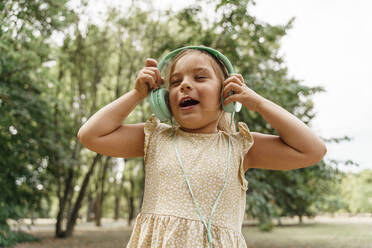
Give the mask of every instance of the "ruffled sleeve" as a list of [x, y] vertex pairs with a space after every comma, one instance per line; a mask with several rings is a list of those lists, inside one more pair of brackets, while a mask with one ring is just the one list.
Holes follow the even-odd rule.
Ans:
[[253, 137], [246, 123], [242, 122], [239, 122], [238, 125], [239, 132], [239, 136], [241, 147], [241, 151], [244, 156], [247, 153], [254, 143]]
[[157, 127], [158, 126], [159, 126], [160, 121], [153, 113], [152, 115], [146, 122], [144, 128], [145, 139], [144, 144], [144, 159], [146, 162], [149, 146], [149, 145], [151, 141]]
[[238, 124], [239, 134], [238, 132], [239, 138], [238, 138], [240, 145], [241, 156], [239, 170], [239, 176], [242, 189], [245, 191], [248, 189], [248, 182], [245, 177], [244, 164], [244, 158], [246, 154], [252, 146], [254, 143], [253, 136], [252, 136], [248, 127], [246, 123], [242, 122], [239, 122]]

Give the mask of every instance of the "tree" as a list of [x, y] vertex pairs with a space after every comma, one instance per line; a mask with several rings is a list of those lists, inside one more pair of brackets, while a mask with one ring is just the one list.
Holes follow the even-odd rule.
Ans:
[[65, 6], [66, 0], [55, 0], [52, 5], [46, 0], [36, 1], [26, 1], [22, 2], [10, 0], [0, 2], [0, 17], [1, 21], [0, 32], [0, 151], [0, 165], [1, 169], [0, 180], [0, 246], [12, 244], [13, 240], [8, 239], [12, 236], [7, 223], [7, 218], [16, 219], [40, 210], [42, 199], [47, 199], [47, 189], [45, 185], [49, 179], [48, 174], [49, 156], [59, 147], [52, 143], [51, 122], [51, 107], [43, 95], [47, 88], [47, 84], [50, 80], [45, 63], [50, 60], [49, 56], [51, 49], [48, 40], [54, 30], [58, 30], [64, 27], [70, 19], [72, 13]]
[[353, 214], [364, 213], [372, 213], [372, 170], [365, 169], [357, 173], [353, 173], [348, 175], [344, 174], [341, 183], [341, 190], [340, 194], [342, 198], [346, 203], [346, 207], [345, 207], [347, 211]]
[[[56, 225], [56, 237], [67, 237], [71, 236], [87, 189], [91, 178], [97, 165], [101, 163], [102, 154], [98, 154], [86, 156], [85, 161], [91, 165], [84, 171], [79, 165], [79, 157], [82, 147], [77, 138], [77, 132], [82, 123], [83, 119], [97, 111], [98, 99], [98, 88], [101, 83], [108, 65], [105, 61], [108, 59], [107, 46], [107, 31], [100, 32], [96, 26], [92, 25], [88, 26], [86, 38], [76, 24], [74, 37], [66, 37], [60, 53], [58, 64], [58, 82], [55, 88], [56, 99], [61, 99], [63, 104], [56, 103], [56, 110], [55, 115], [57, 119], [62, 119], [69, 120], [70, 128], [61, 134], [56, 133], [55, 135], [63, 136], [70, 145], [67, 149], [66, 155], [71, 159], [65, 163], [61, 162], [59, 158], [56, 159], [54, 165], [58, 173], [55, 174], [58, 181], [57, 188], [57, 194], [59, 201], [59, 208]], [[64, 230], [62, 223], [65, 218], [67, 218], [67, 223]], [[70, 87], [61, 87], [61, 85], [70, 85]], [[74, 189], [78, 189], [76, 197]], [[64, 106], [68, 102], [70, 106]]]

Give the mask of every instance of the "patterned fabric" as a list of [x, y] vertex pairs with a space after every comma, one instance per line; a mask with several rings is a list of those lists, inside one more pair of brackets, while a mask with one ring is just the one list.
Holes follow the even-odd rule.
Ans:
[[178, 161], [172, 141], [172, 128], [175, 133], [175, 139], [185, 171], [189, 179], [195, 198], [199, 205], [201, 212], [208, 222], [213, 206], [222, 187], [225, 178], [228, 149], [228, 138], [231, 134], [231, 156], [227, 184], [215, 210], [212, 220], [211, 230], [213, 241], [213, 247], [247, 247], [241, 229], [245, 210], [246, 194], [248, 183], [244, 176], [243, 160], [245, 155], [253, 144], [253, 138], [246, 124], [241, 122], [237, 124], [239, 131], [232, 134], [222, 131], [210, 134], [189, 133], [182, 130], [178, 127], [172, 127], [161, 122], [153, 115], [145, 124], [145, 142], [144, 146], [145, 178], [144, 198], [141, 210], [137, 217], [132, 234], [127, 247], [131, 248], [138, 247], [208, 247], [205, 227], [202, 223], [197, 212]]

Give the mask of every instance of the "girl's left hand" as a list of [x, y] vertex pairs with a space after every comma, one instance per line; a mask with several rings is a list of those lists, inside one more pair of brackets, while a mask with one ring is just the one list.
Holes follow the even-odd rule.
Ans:
[[[233, 101], [237, 101], [241, 103], [248, 109], [252, 111], [256, 111], [260, 103], [264, 98], [252, 90], [244, 83], [244, 79], [241, 74], [233, 74], [223, 82], [223, 95], [224, 99], [223, 105], [226, 105]], [[230, 91], [235, 93], [229, 96], [227, 95]]]

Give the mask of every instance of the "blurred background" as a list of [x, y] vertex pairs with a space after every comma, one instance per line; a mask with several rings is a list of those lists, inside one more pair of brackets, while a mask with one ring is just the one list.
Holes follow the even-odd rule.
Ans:
[[[188, 45], [205, 45], [219, 50], [229, 58], [237, 72], [242, 74], [248, 87], [291, 112], [308, 125], [327, 143], [328, 151], [323, 160], [311, 167], [290, 171], [248, 170], [245, 176], [249, 182], [245, 218], [242, 230], [248, 247], [372, 247], [372, 165], [371, 156], [372, 120], [371, 77], [372, 37], [372, 3], [363, 0], [315, 1], [268, 0], [148, 1], [49, 0], [27, 1], [4, 0], [0, 2], [0, 247], [124, 247], [128, 241], [135, 218], [140, 210], [143, 196], [144, 170], [142, 158], [128, 159], [108, 157], [88, 150], [81, 145], [76, 137], [79, 129], [88, 118], [101, 108], [132, 89], [138, 72], [143, 67], [146, 58], [160, 59], [171, 50]], [[252, 131], [270, 134], [277, 134], [259, 114], [243, 109], [235, 119], [246, 122]], [[147, 100], [140, 103], [127, 119], [126, 123], [145, 122], [152, 114]]]

